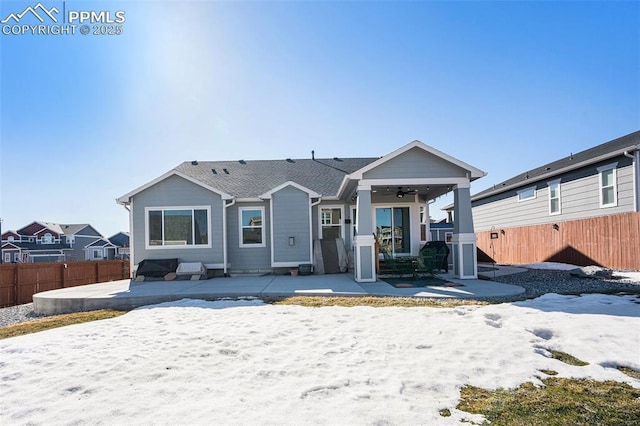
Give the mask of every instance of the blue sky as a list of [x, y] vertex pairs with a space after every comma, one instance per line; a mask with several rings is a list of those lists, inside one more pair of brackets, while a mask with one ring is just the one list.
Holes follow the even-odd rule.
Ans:
[[[472, 194], [521, 172], [640, 129], [640, 2], [509, 2], [241, 2], [169, 1], [104, 2], [67, 0], [65, 10], [126, 11], [122, 35], [0, 35], [0, 214], [3, 230], [18, 228], [34, 220], [68, 223], [90, 223], [107, 236], [128, 228], [128, 215], [115, 199], [187, 160], [308, 158], [313, 148], [317, 157], [383, 156], [416, 138], [489, 173], [472, 185]], [[1, 1], [0, 20], [38, 2]], [[42, 1], [44, 6], [62, 9], [63, 1]], [[450, 202], [441, 198], [436, 207]]]

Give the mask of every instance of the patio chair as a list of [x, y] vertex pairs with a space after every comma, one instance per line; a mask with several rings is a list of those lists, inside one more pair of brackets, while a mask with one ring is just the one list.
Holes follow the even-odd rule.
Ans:
[[436, 249], [431, 248], [427, 248], [420, 251], [417, 260], [417, 266], [416, 270], [417, 274], [424, 274], [433, 275], [438, 268], [437, 267], [442, 260], [442, 258], [438, 258], [438, 254]]
[[382, 252], [384, 260], [384, 265], [385, 267], [383, 273], [387, 274], [396, 275], [400, 277], [409, 275], [414, 278], [416, 277], [416, 271], [415, 266], [413, 262], [402, 262], [395, 259], [389, 251], [383, 250]]

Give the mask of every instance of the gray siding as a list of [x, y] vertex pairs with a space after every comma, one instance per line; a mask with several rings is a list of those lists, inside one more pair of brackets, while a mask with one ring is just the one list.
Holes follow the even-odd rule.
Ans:
[[[142, 259], [158, 259], [177, 258], [183, 262], [198, 262], [223, 264], [223, 247], [222, 218], [223, 202], [219, 195], [178, 176], [170, 176], [170, 177], [152, 186], [137, 194], [133, 198], [133, 251], [134, 257], [133, 262], [136, 266]], [[211, 222], [212, 235], [209, 236], [212, 243], [212, 248], [186, 248], [156, 249], [146, 250], [145, 245], [146, 238], [145, 215], [145, 207], [166, 207], [169, 206], [211, 206]]]
[[[242, 271], [246, 272], [257, 271], [262, 271], [271, 269], [270, 249], [270, 205], [268, 201], [260, 203], [237, 203], [227, 209], [227, 222], [228, 260], [230, 263], [230, 270], [236, 272]], [[263, 225], [265, 232], [265, 247], [240, 247], [240, 232], [239, 207], [264, 207], [264, 212]]]
[[466, 176], [467, 171], [443, 159], [418, 148], [413, 148], [394, 158], [363, 174], [364, 179], [387, 178], [417, 178], [462, 177]]
[[[308, 194], [289, 185], [272, 195], [273, 211], [272, 223], [273, 235], [273, 262], [293, 262], [306, 263], [311, 260], [310, 243], [310, 235], [309, 198]], [[288, 237], [295, 237], [295, 246], [289, 246]]]
[[[626, 157], [605, 161], [601, 163], [523, 186], [519, 189], [532, 186], [536, 187], [536, 199], [518, 202], [517, 191], [513, 190], [482, 200], [473, 202], [473, 212], [475, 231], [489, 231], [492, 227], [499, 228], [524, 226], [548, 223], [629, 212], [634, 211], [633, 167]], [[600, 186], [597, 168], [603, 165], [618, 161], [617, 176], [617, 189], [618, 203], [616, 207], [600, 208]], [[549, 214], [549, 197], [548, 182], [553, 181], [560, 178], [561, 208], [561, 214]]]

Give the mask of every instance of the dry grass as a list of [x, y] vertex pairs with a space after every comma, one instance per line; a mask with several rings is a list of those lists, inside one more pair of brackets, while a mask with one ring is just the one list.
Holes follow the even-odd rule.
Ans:
[[610, 381], [600, 382], [584, 379], [551, 378], [543, 379], [544, 387], [537, 387], [528, 382], [513, 390], [500, 389], [492, 391], [466, 385], [461, 391], [461, 401], [457, 408], [463, 411], [484, 415], [491, 425], [527, 426], [544, 425], [598, 425], [602, 426], [617, 425], [636, 425], [640, 417], [640, 391], [627, 384]]
[[570, 365], [579, 366], [584, 366], [588, 365], [588, 363], [578, 359], [571, 355], [567, 353], [553, 350], [548, 350], [552, 354], [552, 358], [560, 361]]
[[128, 311], [122, 310], [105, 309], [95, 311], [75, 313], [43, 318], [18, 324], [8, 326], [0, 328], [0, 339], [1, 339], [34, 333], [50, 329], [76, 324], [99, 320], [113, 318], [124, 314]]
[[331, 306], [352, 307], [360, 306], [379, 307], [436, 307], [447, 308], [470, 305], [487, 305], [487, 302], [473, 300], [451, 299], [424, 299], [396, 297], [335, 297], [313, 296], [295, 296], [272, 302], [273, 304], [280, 305], [298, 305], [306, 307], [327, 307]]
[[633, 378], [640, 380], [640, 372], [633, 369], [629, 367], [623, 366], [618, 366], [617, 369], [627, 375]]

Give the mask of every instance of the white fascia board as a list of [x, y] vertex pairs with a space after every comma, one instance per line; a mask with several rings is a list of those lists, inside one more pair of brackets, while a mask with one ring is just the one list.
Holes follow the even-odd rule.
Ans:
[[371, 170], [400, 155], [416, 147], [425, 151], [435, 156], [443, 159], [463, 169], [467, 170], [470, 174], [469, 178], [472, 179], [486, 176], [487, 173], [445, 153], [438, 150], [415, 139], [414, 141], [390, 153], [349, 175], [350, 179], [362, 179], [364, 173]]
[[466, 178], [459, 177], [457, 178], [413, 178], [373, 179], [362, 179], [358, 184], [368, 186], [400, 186], [433, 185], [457, 185], [461, 187], [468, 187], [470, 181]]
[[321, 197], [321, 195], [310, 189], [303, 186], [292, 181], [288, 181], [282, 184], [259, 196], [260, 199], [271, 199], [271, 195], [289, 186], [293, 187], [309, 194], [310, 198], [317, 198]]
[[236, 198], [236, 202], [239, 203], [264, 203], [265, 200], [262, 198], [257, 197], [255, 198]]
[[[351, 175], [345, 175], [342, 181], [337, 194], [336, 199], [339, 199], [343, 194], [347, 187], [351, 177]], [[324, 198], [331, 199], [331, 197], [330, 197], [326, 197]]]
[[[541, 175], [534, 178], [533, 182], [536, 182], [548, 179], [595, 163], [614, 157], [618, 156], [631, 151], [640, 150], [640, 146], [636, 145], [631, 145], [633, 146], [618, 150], [574, 164]], [[480, 197], [474, 196], [471, 197], [471, 201], [477, 201], [514, 189], [527, 185], [531, 186], [531, 181], [524, 181], [522, 182], [498, 188], [493, 192], [484, 195]]]
[[116, 203], [123, 205], [128, 204], [133, 196], [158, 183], [172, 176], [178, 176], [188, 181], [204, 188], [221, 196], [223, 200], [229, 200], [233, 198], [232, 196], [206, 184], [200, 181], [177, 170], [173, 169], [157, 178], [145, 184], [122, 196], [116, 199]]

